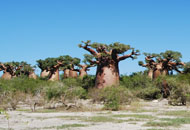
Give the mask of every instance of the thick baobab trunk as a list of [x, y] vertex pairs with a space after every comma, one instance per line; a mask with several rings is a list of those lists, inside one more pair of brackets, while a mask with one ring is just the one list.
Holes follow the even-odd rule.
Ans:
[[160, 75], [161, 77], [161, 73], [162, 74], [160, 70], [155, 70], [153, 74], [153, 79], [155, 79], [159, 77]]
[[165, 76], [169, 74], [168, 70], [166, 69], [165, 68], [162, 72], [162, 75]]
[[160, 63], [156, 65], [156, 68], [153, 73], [153, 79], [155, 79], [162, 75], [162, 63]]
[[96, 77], [95, 86], [100, 89], [106, 87], [110, 86], [119, 85], [119, 74], [118, 63], [116, 64], [112, 64], [105, 66], [100, 66], [100, 64], [97, 68], [97, 72]]
[[79, 77], [82, 78], [87, 75], [88, 67], [87, 65], [81, 65], [81, 69], [79, 69]]
[[51, 81], [58, 81], [59, 79], [59, 69], [57, 69], [51, 73], [49, 79]]
[[3, 74], [1, 78], [7, 80], [8, 80], [12, 79], [12, 75], [8, 72], [3, 72]]
[[77, 78], [78, 76], [78, 75], [77, 71], [70, 70], [69, 73], [69, 77], [73, 78]]
[[43, 70], [40, 75], [40, 77], [44, 78], [49, 76], [50, 72], [46, 70]]
[[87, 75], [87, 73], [84, 69], [80, 69], [82, 70], [79, 70], [79, 77], [82, 78]]
[[69, 74], [70, 70], [69, 69], [65, 69], [64, 72], [64, 78], [69, 78]]
[[37, 79], [37, 75], [33, 72], [31, 72], [30, 71], [29, 78], [36, 79]]
[[162, 84], [162, 88], [161, 92], [162, 92], [164, 98], [166, 98], [170, 95], [170, 91], [169, 86], [166, 80], [163, 80]]
[[153, 72], [155, 72], [151, 69], [149, 69], [148, 72], [148, 77], [151, 79], [153, 79]]

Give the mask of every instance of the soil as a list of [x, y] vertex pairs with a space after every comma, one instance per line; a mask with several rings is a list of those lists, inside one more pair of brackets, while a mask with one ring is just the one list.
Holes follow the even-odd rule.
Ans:
[[176, 118], [183, 118], [179, 116], [171, 116], [165, 115], [162, 113], [173, 112], [185, 112], [190, 113], [189, 108], [185, 106], [172, 106], [168, 105], [168, 101], [165, 99], [160, 101], [157, 100], [148, 102], [144, 101], [137, 102], [125, 107], [124, 110], [118, 111], [80, 111], [76, 112], [68, 111], [63, 111], [50, 109], [38, 109], [37, 112], [33, 112], [29, 109], [24, 108], [20, 108], [15, 111], [8, 111], [7, 114], [0, 114], [0, 130], [9, 130], [7, 129], [14, 130], [55, 130], [59, 129], [74, 130], [190, 130], [190, 123], [183, 124], [179, 125], [159, 126], [148, 126], [147, 123], [150, 122], [160, 121], [160, 119], [165, 118], [173, 119]]

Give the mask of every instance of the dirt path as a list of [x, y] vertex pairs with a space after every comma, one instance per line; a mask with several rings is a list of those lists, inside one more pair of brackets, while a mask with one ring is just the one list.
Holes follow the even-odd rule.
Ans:
[[167, 100], [161, 100], [163, 101], [143, 102], [138, 102], [134, 103], [126, 108], [127, 110], [115, 112], [106, 111], [86, 112], [68, 112], [64, 111], [62, 112], [58, 112], [54, 110], [40, 110], [37, 112], [33, 113], [27, 110], [14, 111], [8, 112], [9, 117], [7, 121], [6, 115], [0, 115], [0, 130], [6, 130], [9, 128], [12, 130], [55, 130], [59, 129], [74, 130], [190, 130], [190, 112], [188, 107], [180, 106], [175, 106], [175, 107], [167, 105]]

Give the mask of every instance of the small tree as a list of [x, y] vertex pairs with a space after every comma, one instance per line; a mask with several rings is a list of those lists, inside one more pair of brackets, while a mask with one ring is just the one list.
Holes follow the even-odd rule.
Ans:
[[[86, 42], [82, 41], [82, 44], [79, 44], [79, 47], [84, 49], [88, 51], [91, 54], [92, 60], [89, 59], [89, 61], [92, 65], [93, 64], [97, 65], [96, 77], [95, 86], [98, 88], [103, 88], [107, 86], [119, 85], [119, 65], [118, 67], [119, 62], [128, 58], [135, 59], [138, 54], [139, 56], [139, 51], [132, 48], [128, 45], [123, 44], [118, 42], [108, 45], [100, 43], [91, 43], [90, 39]], [[129, 50], [131, 50], [131, 53], [126, 55], [124, 55], [125, 52]], [[120, 54], [123, 54], [123, 55], [120, 56]]]

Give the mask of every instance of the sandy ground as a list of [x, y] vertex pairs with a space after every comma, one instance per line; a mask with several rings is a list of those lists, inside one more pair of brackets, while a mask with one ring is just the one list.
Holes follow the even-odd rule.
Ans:
[[158, 121], [162, 118], [178, 118], [180, 117], [164, 115], [163, 113], [174, 111], [187, 111], [187, 113], [190, 113], [189, 108], [184, 106], [171, 106], [167, 105], [167, 100], [161, 100], [163, 101], [143, 102], [137, 103], [130, 106], [127, 106], [126, 110], [120, 111], [113, 111], [115, 112], [107, 111], [85, 112], [69, 112], [65, 111], [47, 110], [42, 110], [35, 112], [30, 112], [30, 110], [26, 110], [8, 111], [9, 119], [6, 118], [5, 114], [0, 114], [0, 130], [8, 130], [6, 129], [15, 130], [55, 130], [59, 129], [74, 130], [190, 130], [190, 123], [179, 125], [181, 126], [147, 126], [146, 123], [153, 121]]

